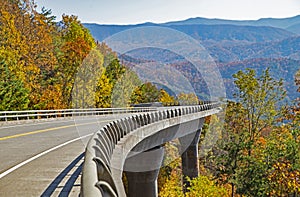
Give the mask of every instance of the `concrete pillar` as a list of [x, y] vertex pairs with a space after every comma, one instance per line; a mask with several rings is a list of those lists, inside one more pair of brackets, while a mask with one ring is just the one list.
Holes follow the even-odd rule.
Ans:
[[182, 164], [183, 184], [183, 191], [186, 192], [188, 186], [189, 188], [190, 184], [186, 177], [193, 178], [195, 178], [199, 176], [199, 166], [198, 149], [198, 145], [201, 133], [201, 129], [193, 133], [188, 135], [181, 138], [179, 138], [180, 143], [182, 148], [185, 148], [181, 156], [182, 160]]
[[157, 180], [160, 168], [163, 160], [164, 152], [163, 147], [157, 147], [150, 150], [138, 154], [131, 157], [127, 159], [124, 166], [124, 170], [126, 175], [128, 186], [128, 197], [158, 197], [158, 191]]

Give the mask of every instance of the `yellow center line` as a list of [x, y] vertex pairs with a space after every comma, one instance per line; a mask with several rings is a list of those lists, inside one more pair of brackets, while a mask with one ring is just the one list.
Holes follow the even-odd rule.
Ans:
[[88, 124], [100, 123], [98, 122], [91, 122], [89, 123], [85, 123], [73, 125], [64, 126], [52, 128], [40, 130], [28, 132], [26, 133], [18, 134], [10, 136], [2, 137], [1, 136], [0, 141], [14, 138], [30, 135], [41, 133], [49, 131], [51, 131], [55, 130], [68, 128], [77, 126], [90, 125]]

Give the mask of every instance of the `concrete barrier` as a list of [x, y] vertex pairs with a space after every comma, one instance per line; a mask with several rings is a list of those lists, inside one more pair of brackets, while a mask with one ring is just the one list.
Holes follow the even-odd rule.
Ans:
[[[194, 124], [195, 130], [199, 130], [197, 122], [194, 122], [221, 111], [220, 107], [221, 103], [209, 103], [197, 106], [181, 106], [169, 108], [162, 110], [136, 115], [109, 123], [93, 135], [89, 141], [85, 151], [86, 153], [81, 182], [81, 196], [85, 197], [96, 196], [116, 196], [123, 197], [126, 195], [122, 181], [122, 175], [123, 169], [126, 159], [129, 155], [133, 156], [135, 153], [130, 153], [133, 148], [144, 140], [145, 144], [140, 146], [142, 151], [153, 146], [158, 146], [167, 141], [165, 140], [171, 140], [175, 137], [181, 137], [196, 131], [186, 131], [190, 124]], [[177, 126], [181, 126], [180, 133], [170, 133], [173, 129], [171, 128], [180, 128]], [[160, 135], [166, 136], [162, 139]], [[153, 140], [148, 138], [153, 136]]]

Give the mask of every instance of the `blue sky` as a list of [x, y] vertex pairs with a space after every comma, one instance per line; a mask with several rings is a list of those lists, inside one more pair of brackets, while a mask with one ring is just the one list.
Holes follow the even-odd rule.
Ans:
[[46, 8], [51, 9], [54, 15], [58, 16], [58, 21], [63, 13], [77, 15], [82, 22], [105, 24], [134, 24], [146, 22], [154, 22], [159, 23], [171, 21], [181, 20], [193, 17], [201, 17], [214, 18], [247, 20], [271, 17], [276, 18], [292, 17], [290, 16], [300, 15], [300, 0], [36, 0], [39, 7], [45, 6]]

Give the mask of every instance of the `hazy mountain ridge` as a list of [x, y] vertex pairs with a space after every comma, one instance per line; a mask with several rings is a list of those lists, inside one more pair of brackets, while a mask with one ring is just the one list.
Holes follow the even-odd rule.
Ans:
[[[294, 81], [294, 74], [300, 67], [300, 15], [294, 17], [283, 19], [262, 19], [254, 21], [237, 21], [217, 19], [194, 18], [182, 21], [159, 24], [147, 23], [135, 25], [109, 25], [83, 24], [90, 30], [92, 34], [97, 40], [102, 41], [106, 38], [114, 34], [131, 28], [149, 26], [159, 26], [172, 28], [185, 33], [198, 40], [209, 52], [216, 62], [223, 77], [226, 88], [228, 98], [232, 98], [233, 88], [233, 82], [232, 75], [239, 70], [247, 68], [254, 68], [258, 73], [270, 66], [272, 75], [278, 79], [283, 78], [289, 97], [294, 100], [297, 96]], [[165, 51], [149, 51], [141, 50], [136, 53], [137, 57], [125, 60], [126, 64], [132, 66], [150, 61], [159, 61], [171, 65], [182, 73], [189, 80], [199, 96], [207, 92], [205, 83], [201, 78], [201, 74], [196, 72], [192, 65], [181, 57], [177, 57], [170, 53]], [[294, 33], [298, 31], [299, 35]]]
[[250, 59], [246, 60], [227, 63], [219, 63], [217, 64], [224, 81], [226, 88], [226, 92], [229, 99], [233, 95], [234, 89], [234, 85], [232, 75], [240, 70], [244, 70], [247, 68], [255, 69], [258, 74], [264, 70], [269, 67], [270, 68], [270, 72], [273, 77], [277, 79], [282, 79], [288, 96], [290, 100], [294, 100], [297, 96], [297, 88], [294, 82], [294, 75], [300, 68], [300, 60], [295, 60], [287, 58], [259, 58], [257, 59]]
[[152, 26], [156, 26], [167, 27], [183, 32], [200, 41], [212, 40], [217, 41], [222, 41], [226, 40], [233, 41], [260, 42], [264, 42], [268, 41], [281, 40], [289, 37], [296, 36], [296, 34], [286, 30], [278, 28], [272, 27], [260, 26], [262, 27], [246, 26], [242, 26], [226, 24], [218, 25], [205, 25], [201, 24], [195, 25], [168, 25], [168, 26], [156, 24], [148, 23], [137, 25], [108, 25], [88, 24], [84, 24], [91, 32], [91, 33], [97, 40], [102, 41], [108, 37], [114, 34], [128, 29], [140, 27]]
[[257, 27], [253, 26], [241, 26], [225, 24], [223, 25], [173, 25], [167, 26], [171, 28], [185, 33], [200, 41], [213, 40], [217, 42], [222, 41], [243, 41], [251, 43], [261, 42], [276, 41], [284, 39], [295, 36], [295, 34], [285, 30], [278, 28], [262, 26]]
[[291, 32], [293, 32], [299, 34], [300, 34], [300, 23], [299, 23], [292, 25], [285, 29]]
[[181, 25], [202, 24], [210, 25], [223, 24], [239, 25], [244, 26], [267, 26], [280, 28], [285, 29], [289, 28], [291, 26], [295, 25], [300, 24], [300, 14], [296, 16], [287, 18], [264, 18], [256, 20], [234, 20], [216, 19], [212, 19], [204, 18], [200, 17], [187, 19], [188, 20], [179, 21], [164, 23], [164, 25]]
[[298, 60], [300, 60], [300, 36], [295, 37], [291, 37], [283, 40], [271, 42], [256, 43], [248, 44], [244, 44], [232, 46], [225, 46], [221, 44], [212, 46], [205, 46], [210, 52], [213, 57], [218, 61], [222, 62], [241, 61], [248, 59], [261, 58], [288, 58]]

